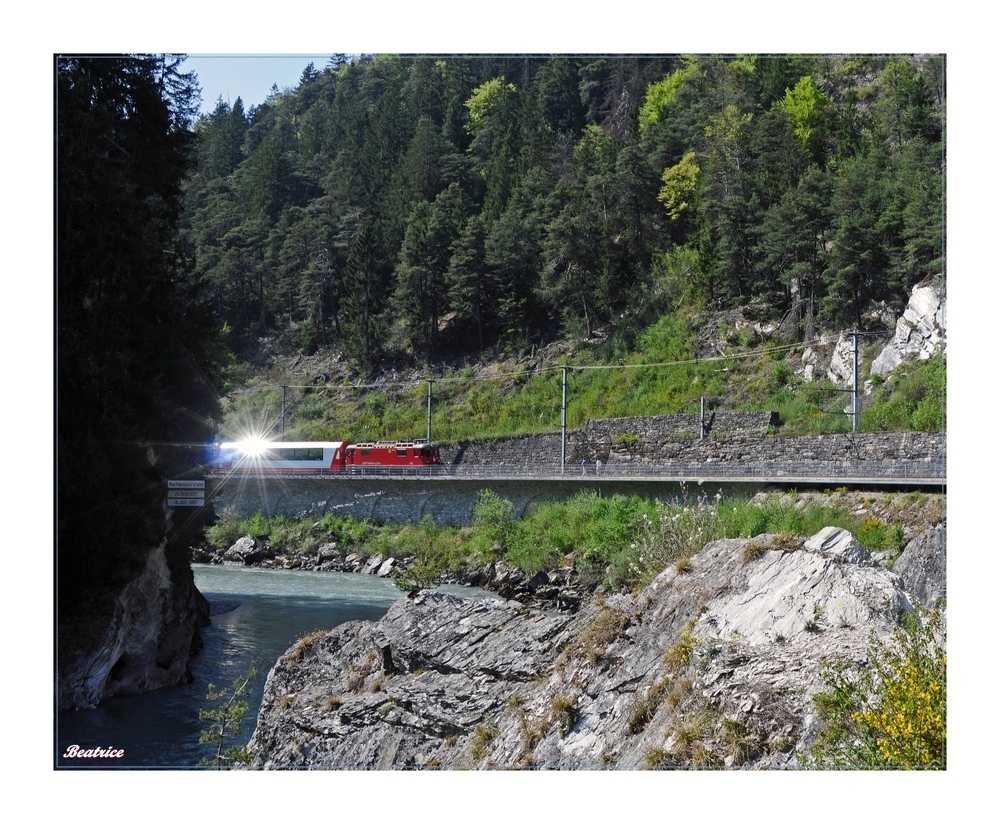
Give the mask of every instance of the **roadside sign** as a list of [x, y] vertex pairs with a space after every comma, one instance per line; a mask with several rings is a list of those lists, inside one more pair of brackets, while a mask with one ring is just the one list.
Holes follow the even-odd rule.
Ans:
[[205, 480], [188, 480], [176, 479], [167, 481], [168, 490], [166, 503], [168, 507], [199, 507], [205, 504]]
[[205, 495], [204, 489], [168, 489], [167, 495], [168, 499], [183, 498], [198, 498], [203, 499]]

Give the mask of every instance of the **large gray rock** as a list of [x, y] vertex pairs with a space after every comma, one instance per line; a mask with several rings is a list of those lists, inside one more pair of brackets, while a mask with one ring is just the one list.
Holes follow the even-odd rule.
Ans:
[[273, 553], [261, 542], [257, 538], [248, 535], [240, 538], [223, 554], [224, 562], [231, 563], [249, 565], [274, 557]]
[[58, 702], [59, 710], [91, 708], [110, 697], [139, 694], [190, 680], [189, 660], [201, 643], [199, 628], [209, 623], [209, 604], [195, 586], [191, 570], [172, 570], [166, 559], [165, 542], [149, 553], [145, 567], [120, 593], [115, 602], [114, 613], [96, 647], [92, 650], [77, 653], [70, 661], [64, 662], [59, 675]]
[[898, 320], [894, 337], [874, 360], [871, 370], [872, 375], [887, 375], [908, 359], [928, 359], [943, 345], [946, 333], [946, 299], [939, 282], [914, 286], [906, 310]]
[[893, 571], [900, 576], [907, 591], [918, 602], [924, 606], [933, 608], [946, 599], [946, 532], [943, 524], [919, 533], [910, 541], [893, 567]]
[[521, 767], [594, 768], [665, 766], [793, 767], [816, 731], [812, 695], [822, 687], [823, 666], [833, 658], [863, 663], [871, 633], [886, 638], [910, 602], [899, 577], [878, 566], [847, 532], [826, 529], [806, 542], [768, 535], [711, 542], [682, 571], [669, 567], [639, 595], [592, 599], [573, 617], [546, 615], [511, 602], [462, 600], [433, 592], [398, 601], [377, 623], [356, 622], [301, 642], [278, 661], [269, 674], [250, 751], [257, 768]]

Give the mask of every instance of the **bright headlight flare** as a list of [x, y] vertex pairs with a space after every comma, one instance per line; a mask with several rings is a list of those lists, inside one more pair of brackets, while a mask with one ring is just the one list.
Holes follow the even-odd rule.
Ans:
[[270, 443], [264, 439], [253, 437], [237, 442], [237, 446], [246, 458], [257, 458], [263, 456], [269, 449]]
[[251, 437], [239, 441], [227, 442], [220, 444], [221, 451], [230, 451], [236, 453], [238, 461], [244, 461], [251, 460], [262, 457], [268, 452], [271, 442], [258, 437]]

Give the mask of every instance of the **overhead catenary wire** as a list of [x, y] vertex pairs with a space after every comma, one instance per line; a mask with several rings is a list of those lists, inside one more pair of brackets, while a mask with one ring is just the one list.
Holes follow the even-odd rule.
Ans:
[[[566, 364], [512, 372], [495, 373], [490, 375], [452, 376], [438, 376], [368, 383], [308, 384], [266, 384], [257, 388], [279, 388], [283, 386], [290, 389], [329, 390], [351, 391], [399, 387], [410, 388], [425, 384], [429, 381], [453, 384], [496, 381], [529, 377], [561, 372], [563, 368], [573, 371], [643, 369], [688, 366], [754, 358], [790, 351], [824, 343], [823, 338], [814, 338], [808, 341], [736, 353], [673, 361], [646, 363], [630, 363], [575, 365]], [[859, 332], [860, 336], [885, 337], [885, 332]]]

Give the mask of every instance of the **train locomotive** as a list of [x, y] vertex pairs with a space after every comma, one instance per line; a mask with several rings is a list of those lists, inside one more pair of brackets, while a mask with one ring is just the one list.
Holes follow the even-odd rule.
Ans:
[[247, 441], [215, 443], [211, 462], [213, 474], [318, 474], [322, 475], [409, 474], [432, 474], [442, 465], [439, 446], [429, 441], [382, 441], [353, 443], [346, 441], [287, 441], [276, 442], [247, 440]]

